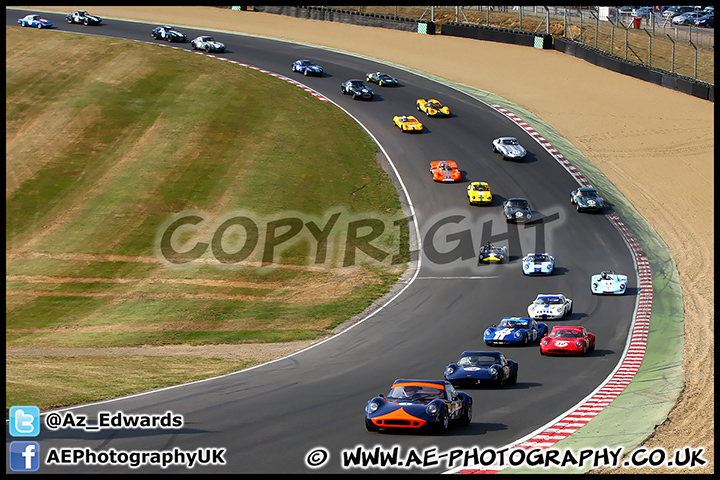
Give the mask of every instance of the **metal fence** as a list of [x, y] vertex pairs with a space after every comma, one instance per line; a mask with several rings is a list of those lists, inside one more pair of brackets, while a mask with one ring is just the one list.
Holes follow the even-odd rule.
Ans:
[[362, 12], [425, 19], [436, 23], [438, 31], [445, 22], [469, 23], [550, 34], [555, 38], [562, 37], [600, 50], [628, 61], [702, 81], [714, 86], [714, 30], [689, 26], [677, 26], [660, 15], [651, 13], [638, 18], [615, 9], [607, 11], [599, 7], [509, 6], [362, 6], [356, 7], [342, 6], [346, 9], [357, 9]]

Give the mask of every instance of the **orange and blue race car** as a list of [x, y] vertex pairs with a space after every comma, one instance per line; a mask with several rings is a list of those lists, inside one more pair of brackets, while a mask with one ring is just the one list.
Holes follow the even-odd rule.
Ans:
[[446, 160], [442, 160], [438, 161], [434, 161], [430, 163], [430, 170], [434, 181], [441, 182], [457, 182], [461, 180], [461, 173], [457, 166], [457, 162]]
[[429, 429], [443, 432], [447, 430], [451, 423], [466, 425], [470, 424], [472, 417], [472, 397], [463, 391], [456, 391], [452, 384], [445, 380], [423, 380], [397, 379], [393, 383], [387, 395], [380, 394], [367, 402], [365, 409], [365, 426], [368, 431], [377, 431], [381, 429]]
[[595, 349], [595, 335], [589, 332], [583, 326], [554, 326], [549, 334], [541, 339], [540, 346], [542, 355], [558, 354], [563, 355], [582, 355]]
[[393, 122], [404, 132], [419, 132], [423, 130], [423, 124], [417, 120], [417, 118], [413, 116], [401, 115], [403, 116], [393, 116]]
[[417, 110], [423, 112], [428, 116], [444, 117], [450, 115], [450, 109], [446, 106], [436, 99], [416, 99], [416, 106]]
[[480, 181], [476, 181], [471, 183], [467, 188], [467, 192], [468, 200], [471, 205], [475, 205], [482, 204], [488, 205], [492, 203], [492, 194], [488, 183]]

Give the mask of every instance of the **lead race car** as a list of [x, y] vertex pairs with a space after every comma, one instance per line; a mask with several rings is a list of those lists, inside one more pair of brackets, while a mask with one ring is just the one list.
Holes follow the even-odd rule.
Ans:
[[589, 332], [583, 326], [554, 326], [549, 335], [542, 338], [540, 343], [541, 355], [549, 355], [553, 354], [566, 355], [582, 355], [595, 349], [595, 335]]
[[442, 432], [446, 431], [451, 424], [469, 425], [472, 418], [472, 397], [463, 391], [456, 391], [452, 384], [445, 380], [429, 380], [397, 379], [393, 383], [387, 395], [380, 394], [367, 402], [365, 409], [365, 426], [368, 431], [377, 431], [381, 429], [431, 429]]
[[446, 380], [451, 382], [455, 387], [466, 386], [480, 386], [489, 385], [497, 387], [504, 385], [512, 385], [517, 382], [518, 364], [514, 360], [508, 359], [500, 351], [464, 351], [458, 361], [450, 364], [445, 368], [444, 375]]
[[525, 275], [549, 275], [554, 271], [555, 258], [547, 253], [529, 253], [524, 257], [522, 259], [522, 270]]
[[607, 270], [595, 275], [591, 276], [591, 292], [594, 294], [625, 294], [627, 283], [627, 276], [615, 273], [614, 271]]
[[378, 84], [378, 86], [398, 86], [399, 84], [398, 80], [390, 75], [386, 73], [382, 72], [368, 72], [366, 75], [366, 81]]
[[498, 325], [487, 328], [484, 332], [484, 341], [486, 345], [526, 345], [539, 339], [547, 334], [548, 328], [546, 324], [531, 318], [519, 317], [504, 317]]
[[539, 294], [533, 302], [528, 307], [528, 315], [534, 319], [560, 319], [572, 313], [572, 300], [567, 298], [562, 294]]

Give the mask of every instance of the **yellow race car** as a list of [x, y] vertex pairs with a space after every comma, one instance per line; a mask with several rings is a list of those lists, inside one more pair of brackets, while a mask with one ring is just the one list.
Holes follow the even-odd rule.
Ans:
[[423, 124], [418, 121], [414, 116], [402, 115], [404, 116], [397, 116], [393, 117], [393, 122], [404, 132], [419, 132], [423, 130]]
[[480, 181], [476, 181], [471, 183], [467, 188], [467, 194], [470, 205], [485, 204], [491, 204], [492, 200], [492, 194], [488, 183]]
[[417, 110], [423, 112], [428, 116], [446, 116], [450, 115], [450, 111], [449, 107], [445, 106], [439, 101], [435, 99], [417, 99], [416, 104]]

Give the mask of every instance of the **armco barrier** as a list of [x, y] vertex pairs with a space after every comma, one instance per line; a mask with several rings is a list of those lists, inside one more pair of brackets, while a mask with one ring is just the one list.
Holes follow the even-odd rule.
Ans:
[[263, 12], [316, 20], [328, 21], [400, 30], [429, 34], [435, 34], [436, 27], [434, 22], [427, 21], [397, 16], [358, 12], [360, 11], [320, 7], [294, 6], [254, 6], [254, 10]]
[[645, 66], [640, 64], [626, 61], [618, 57], [612, 56], [600, 50], [563, 38], [557, 38], [554, 42], [556, 50], [582, 59], [594, 65], [665, 87], [714, 102], [714, 85], [670, 72]]
[[513, 44], [534, 47], [544, 49], [552, 49], [552, 35], [512, 29], [493, 27], [475, 24], [451, 22], [448, 22], [441, 25], [441, 35], [456, 36], [481, 40]]

